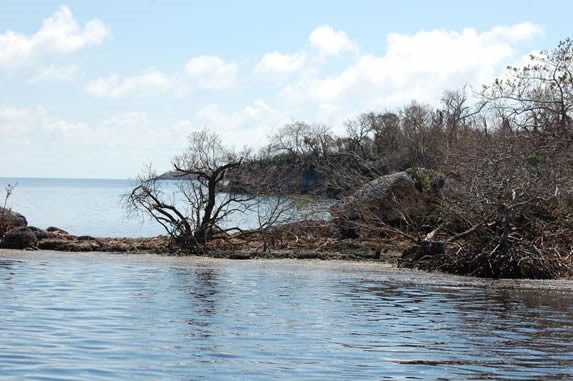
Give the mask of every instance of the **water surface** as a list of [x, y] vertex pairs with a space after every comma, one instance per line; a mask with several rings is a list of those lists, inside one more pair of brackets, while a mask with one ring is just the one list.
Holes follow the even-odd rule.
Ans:
[[128, 180], [70, 179], [20, 178], [0, 178], [0, 195], [4, 197], [4, 189], [7, 184], [17, 184], [8, 202], [8, 206], [25, 216], [30, 224], [44, 229], [50, 226], [55, 226], [77, 235], [85, 235], [119, 237], [153, 236], [165, 233], [159, 225], [139, 219], [128, 218], [122, 206], [122, 196], [131, 190], [132, 182]]
[[[45, 229], [50, 226], [55, 226], [76, 235], [89, 235], [103, 237], [149, 237], [167, 233], [157, 222], [135, 217], [129, 217], [123, 207], [123, 196], [131, 191], [134, 185], [133, 181], [127, 180], [24, 178], [0, 178], [0, 202], [3, 202], [6, 184], [17, 185], [8, 201], [8, 206], [27, 217], [29, 225]], [[258, 216], [254, 210], [244, 213], [234, 213], [225, 221], [227, 227], [238, 226], [245, 230], [258, 227]], [[313, 204], [313, 218], [329, 218], [328, 208], [330, 204], [328, 201], [321, 201]], [[177, 181], [162, 181], [162, 187], [168, 197], [177, 192]], [[310, 210], [302, 208], [293, 212], [302, 216]], [[179, 203], [180, 211], [186, 211], [186, 204]], [[271, 206], [273, 199], [268, 197]]]
[[383, 380], [450, 379], [560, 380], [573, 378], [573, 281], [497, 282], [440, 275], [400, 271], [369, 263], [302, 261], [241, 261], [100, 254], [26, 253], [0, 250], [0, 379], [5, 380]]

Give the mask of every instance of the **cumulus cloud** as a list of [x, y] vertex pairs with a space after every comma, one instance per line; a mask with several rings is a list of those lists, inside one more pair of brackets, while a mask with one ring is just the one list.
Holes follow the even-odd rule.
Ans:
[[59, 53], [69, 53], [88, 46], [101, 43], [109, 33], [109, 29], [102, 21], [95, 19], [88, 22], [82, 28], [74, 18], [70, 9], [62, 5], [51, 17], [46, 18], [37, 32], [29, 36], [9, 30], [0, 35], [0, 67], [14, 67], [26, 64], [38, 56]]
[[131, 96], [155, 96], [162, 95], [167, 92], [177, 97], [187, 96], [195, 90], [221, 90], [231, 88], [236, 80], [238, 65], [226, 62], [219, 57], [209, 56], [199, 56], [190, 59], [184, 67], [184, 72], [173, 73], [167, 74], [161, 71], [154, 69], [147, 70], [139, 74], [131, 76], [124, 76], [114, 73], [92, 80], [85, 85], [84, 92], [89, 95], [97, 97], [120, 98]]
[[357, 48], [354, 43], [350, 40], [345, 32], [341, 31], [336, 31], [326, 24], [313, 30], [309, 36], [309, 42], [323, 54], [328, 55], [337, 55], [346, 51], [357, 51]]
[[525, 22], [511, 26], [499, 26], [495, 27], [490, 31], [483, 34], [484, 39], [495, 39], [502, 38], [512, 42], [517, 42], [530, 39], [539, 36], [543, 34], [543, 29], [539, 26], [529, 22]]
[[98, 97], [102, 97], [119, 98], [131, 95], [155, 95], [160, 94], [169, 87], [171, 82], [168, 76], [162, 72], [157, 70], [149, 70], [137, 75], [126, 78], [114, 73], [104, 77], [98, 78], [90, 82], [85, 86], [84, 90], [87, 94]]
[[239, 149], [245, 146], [254, 147], [259, 147], [265, 144], [268, 140], [268, 136], [279, 127], [290, 121], [284, 114], [272, 107], [262, 99], [256, 99], [254, 102], [234, 111], [230, 111], [222, 108], [216, 104], [209, 104], [200, 109], [188, 124], [194, 128], [207, 128], [217, 132], [222, 136], [225, 143]]
[[214, 56], [198, 56], [189, 60], [185, 66], [185, 72], [188, 78], [193, 82], [193, 86], [200, 89], [212, 90], [217, 89], [224, 89], [232, 87], [235, 81], [238, 69], [238, 65], [226, 62], [221, 58]]
[[468, 27], [460, 32], [441, 30], [421, 31], [414, 34], [402, 34], [394, 33], [388, 34], [385, 55], [365, 54], [358, 56], [352, 64], [337, 74], [326, 76], [317, 75], [310, 79], [306, 78], [291, 83], [283, 88], [281, 95], [294, 99], [317, 102], [319, 104], [355, 104], [358, 98], [368, 103], [357, 107], [391, 107], [404, 104], [414, 99], [424, 102], [432, 102], [439, 98], [444, 90], [458, 87], [468, 84], [481, 84], [487, 82], [500, 73], [504, 66], [516, 58], [515, 42], [530, 39], [542, 33], [542, 29], [536, 25], [525, 23], [511, 26], [499, 26], [482, 33]]
[[42, 107], [16, 107], [0, 103], [0, 156], [11, 159], [21, 158], [23, 166], [6, 168], [5, 176], [21, 176], [23, 167], [30, 176], [55, 176], [100, 177], [104, 178], [136, 176], [145, 163], [153, 162], [159, 170], [165, 170], [169, 168], [172, 156], [183, 149], [185, 138], [190, 132], [189, 123], [159, 121], [152, 118], [146, 112], [134, 111], [119, 113], [99, 121], [70, 120], [51, 114]]
[[52, 115], [42, 107], [26, 108], [0, 104], [0, 142], [27, 143], [32, 141], [41, 142], [68, 143], [75, 145], [126, 146], [151, 147], [161, 143], [176, 140], [180, 140], [185, 137], [188, 126], [177, 123], [170, 125], [163, 125], [151, 119], [146, 112], [133, 111], [117, 114], [98, 122], [74, 121]]
[[[527, 42], [543, 33], [542, 27], [529, 23], [506, 26], [498, 26], [486, 31], [480, 31], [470, 28], [456, 31], [444, 30], [419, 31], [411, 34], [392, 33], [387, 35], [383, 52], [361, 52], [346, 34], [324, 25], [310, 33], [309, 42], [296, 53], [288, 54], [270, 50], [252, 68], [253, 73], [284, 74], [281, 81], [274, 80], [278, 75], [270, 76], [269, 86], [261, 90], [253, 86], [243, 91], [256, 100], [247, 104], [220, 103], [215, 94], [210, 94], [209, 102], [190, 114], [189, 107], [174, 108], [173, 121], [155, 120], [143, 112], [125, 112], [100, 121], [72, 121], [51, 116], [42, 108], [19, 108], [0, 105], [0, 151], [19, 152], [19, 146], [32, 142], [30, 153], [52, 142], [81, 151], [84, 145], [97, 145], [98, 149], [115, 151], [132, 158], [137, 165], [152, 160], [157, 164], [156, 155], [163, 156], [166, 169], [172, 154], [182, 151], [185, 138], [192, 129], [208, 127], [221, 134], [225, 143], [240, 148], [244, 145], [262, 145], [277, 127], [295, 119], [330, 124], [336, 132], [353, 113], [372, 110], [379, 111], [404, 105], [414, 99], [426, 103], [436, 103], [445, 89], [453, 89], [466, 84], [477, 85], [488, 82], [501, 74], [507, 64], [518, 63], [525, 52], [520, 50], [521, 42]], [[192, 57], [177, 73], [167, 73], [153, 69], [130, 75], [112, 74], [95, 79], [84, 86], [85, 93], [93, 96], [119, 98], [144, 94], [193, 94], [197, 90], [223, 90], [235, 86], [239, 66], [215, 56]], [[64, 79], [75, 74], [73, 67], [68, 67], [69, 73], [53, 65], [38, 70], [38, 80], [53, 78]], [[5, 45], [0, 44], [0, 55], [7, 51]], [[354, 53], [343, 57], [336, 56], [349, 51]], [[86, 28], [78, 29], [77, 34], [84, 33]], [[337, 61], [335, 66], [329, 66], [333, 59]]]
[[306, 56], [304, 52], [299, 52], [291, 55], [283, 54], [277, 51], [273, 51], [264, 55], [254, 68], [256, 73], [270, 74], [279, 73], [289, 73], [300, 69], [304, 64], [306, 60]]

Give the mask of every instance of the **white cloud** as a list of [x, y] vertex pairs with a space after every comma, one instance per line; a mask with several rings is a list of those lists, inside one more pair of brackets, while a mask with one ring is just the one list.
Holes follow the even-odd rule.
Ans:
[[205, 106], [197, 112], [193, 119], [190, 121], [190, 125], [196, 129], [207, 128], [217, 132], [222, 138], [225, 144], [229, 145], [237, 149], [240, 149], [245, 146], [254, 147], [260, 147], [267, 143], [268, 137], [278, 128], [291, 120], [261, 99], [256, 99], [254, 102], [238, 110], [232, 111], [225, 110], [215, 104], [210, 104]]
[[193, 87], [210, 90], [219, 89], [224, 89], [232, 87], [235, 81], [238, 68], [237, 64], [227, 63], [221, 58], [213, 56], [198, 56], [189, 60], [185, 66], [185, 71], [189, 79], [191, 79], [194, 83]]
[[102, 21], [95, 19], [87, 22], [83, 28], [77, 23], [68, 7], [62, 5], [52, 16], [44, 20], [40, 29], [35, 33], [29, 36], [9, 30], [0, 35], [0, 66], [14, 67], [26, 64], [38, 56], [56, 53], [69, 53], [88, 46], [101, 43], [109, 33], [109, 29]]
[[226, 89], [232, 87], [236, 79], [237, 64], [227, 63], [220, 58], [211, 56], [201, 56], [190, 59], [186, 65], [184, 73], [167, 74], [155, 69], [147, 70], [138, 75], [123, 77], [115, 73], [90, 81], [84, 88], [85, 93], [97, 97], [120, 98], [131, 96], [142, 96], [163, 95], [167, 91], [177, 97], [185, 97], [197, 89], [206, 90]]
[[299, 52], [291, 55], [283, 54], [277, 51], [273, 51], [264, 55], [255, 67], [255, 73], [267, 73], [271, 74], [276, 73], [289, 73], [300, 69], [304, 64], [306, 60], [306, 56], [304, 52]]
[[75, 121], [51, 115], [42, 107], [24, 108], [0, 104], [0, 155], [10, 158], [21, 157], [22, 163], [18, 166], [5, 168], [4, 176], [21, 176], [24, 168], [28, 176], [54, 176], [99, 177], [103, 178], [116, 177], [132, 177], [138, 174], [144, 164], [152, 162], [160, 170], [168, 170], [172, 156], [183, 149], [186, 137], [190, 131], [189, 124], [181, 122], [169, 122], [154, 120], [146, 112], [126, 112], [111, 116], [101, 121]]
[[50, 65], [48, 66], [40, 67], [32, 77], [30, 80], [31, 82], [52, 81], [71, 81], [75, 79], [79, 71], [79, 67], [75, 65], [58, 66], [54, 65]]
[[10, 144], [25, 144], [29, 143], [29, 136], [33, 123], [37, 121], [37, 116], [41, 114], [43, 110], [37, 109], [31, 109], [29, 110], [6, 105], [0, 105], [0, 141]]
[[122, 77], [114, 73], [104, 77], [98, 78], [90, 82], [85, 86], [84, 90], [87, 94], [98, 97], [102, 97], [119, 98], [131, 95], [157, 95], [169, 88], [171, 82], [168, 76], [160, 71], [156, 70], [148, 70], [138, 75], [130, 77]]
[[498, 26], [492, 29], [490, 32], [484, 33], [484, 38], [489, 38], [493, 40], [499, 38], [506, 39], [512, 42], [517, 42], [530, 39], [539, 36], [543, 34], [543, 30], [540, 26], [527, 22], [509, 26]]
[[337, 55], [345, 51], [355, 51], [358, 49], [343, 31], [336, 31], [326, 24], [313, 30], [309, 36], [309, 41], [314, 47], [318, 48], [321, 53], [327, 55]]
[[[206, 97], [198, 96], [193, 100], [209, 99], [210, 104], [197, 104], [199, 110], [190, 113], [188, 103], [158, 98], [152, 102], [173, 102], [171, 120], [155, 120], [145, 112], [126, 112], [96, 121], [73, 121], [50, 115], [42, 108], [20, 108], [0, 105], [0, 152], [26, 152], [41, 161], [45, 146], [74, 158], [83, 152], [121, 152], [124, 173], [136, 173], [143, 163], [153, 161], [159, 169], [166, 169], [173, 154], [181, 151], [191, 130], [206, 127], [219, 133], [225, 143], [240, 148], [244, 145], [261, 146], [278, 127], [294, 119], [329, 124], [335, 132], [354, 112], [379, 111], [404, 105], [414, 99], [426, 103], [437, 103], [444, 90], [456, 88], [465, 84], [483, 84], [500, 75], [507, 64], [518, 62], [524, 53], [518, 44], [529, 41], [542, 33], [542, 29], [534, 24], [524, 23], [511, 26], [500, 26], [481, 32], [468, 28], [459, 31], [433, 30], [407, 34], [387, 34], [384, 53], [361, 53], [344, 32], [321, 26], [310, 34], [310, 42], [292, 55], [271, 51], [250, 69], [253, 73], [286, 74], [270, 76], [269, 86], [262, 89], [250, 84], [241, 90], [245, 96], [257, 100], [242, 105], [217, 98], [219, 93]], [[118, 98], [145, 94], [196, 95], [195, 90], [225, 89], [235, 85], [239, 69], [238, 65], [213, 56], [192, 57], [178, 72], [168, 73], [153, 69], [130, 75], [112, 74], [98, 78], [86, 84], [83, 91], [91, 96]], [[46, 66], [37, 71], [37, 80], [52, 79], [63, 80], [78, 74], [74, 67]], [[102, 167], [101, 171], [116, 170], [110, 158], [103, 157], [104, 164], [88, 163], [85, 158], [78, 158], [77, 167]], [[346, 51], [356, 53], [338, 57], [331, 57]], [[331, 58], [336, 58], [336, 66], [329, 66]], [[0, 53], [8, 51], [0, 46]]]
[[541, 27], [531, 24], [519, 24], [512, 26], [498, 26], [487, 32], [479, 33], [475, 29], [467, 28], [460, 32], [440, 30], [422, 31], [412, 34], [388, 34], [385, 54], [380, 56], [369, 54], [358, 56], [351, 65], [337, 74], [324, 77], [316, 75], [311, 78], [302, 78], [284, 87], [281, 94], [292, 100], [305, 102], [312, 101], [321, 104], [336, 104], [347, 107], [351, 105], [363, 109], [374, 107], [392, 107], [404, 104], [414, 99], [424, 102], [434, 102], [439, 99], [443, 90], [455, 88], [468, 84], [478, 85], [489, 81], [501, 71], [515, 56], [515, 41], [531, 39], [541, 33]]
[[121, 146], [151, 147], [166, 142], [180, 140], [187, 135], [182, 132], [190, 126], [178, 122], [167, 126], [152, 120], [145, 112], [126, 112], [111, 116], [101, 121], [93, 123], [63, 119], [49, 114], [43, 107], [29, 108], [22, 108], [5, 105], [0, 105], [0, 142], [28, 143], [34, 140], [38, 143], [44, 143], [49, 142], [61, 144], [67, 143], [75, 146], [80, 145], [98, 145], [102, 147]]

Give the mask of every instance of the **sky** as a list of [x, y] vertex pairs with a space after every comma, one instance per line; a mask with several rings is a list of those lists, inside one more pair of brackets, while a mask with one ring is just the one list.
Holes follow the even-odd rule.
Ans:
[[343, 133], [345, 122], [363, 112], [395, 111], [413, 101], [437, 106], [444, 91], [466, 86], [476, 89], [501, 75], [508, 64], [523, 64], [531, 52], [554, 48], [558, 41], [570, 36], [573, 2], [568, 0], [535, 2], [511, 1], [338, 1], [250, 1], [139, 0], [103, 1], [0, 0], [0, 177], [113, 178], [134, 178], [150, 163], [160, 172], [169, 169], [172, 157], [184, 150], [190, 132], [206, 128], [218, 133], [225, 144], [238, 150], [245, 146], [262, 147], [273, 133], [289, 122], [298, 121], [328, 125], [334, 133]]

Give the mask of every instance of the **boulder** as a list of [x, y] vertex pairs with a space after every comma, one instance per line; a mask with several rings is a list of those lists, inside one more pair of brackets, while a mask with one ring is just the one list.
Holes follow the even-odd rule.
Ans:
[[411, 221], [426, 216], [435, 208], [436, 197], [439, 193], [444, 182], [443, 178], [426, 170], [420, 169], [410, 169], [377, 178], [367, 183], [352, 195], [344, 198], [334, 206], [332, 212], [333, 218], [345, 236], [349, 238], [358, 236], [357, 226], [364, 225], [374, 226], [382, 224], [397, 226], [404, 224], [406, 218]]
[[0, 242], [0, 248], [11, 249], [37, 249], [39, 240], [54, 238], [54, 234], [33, 226], [27, 226], [25, 227], [20, 227], [13, 229], [6, 233]]
[[0, 248], [11, 249], [36, 249], [38, 244], [38, 239], [34, 231], [28, 227], [20, 227], [11, 230], [7, 233], [5, 235], [0, 243]]
[[0, 238], [7, 232], [15, 228], [22, 227], [27, 227], [27, 222], [26, 218], [22, 215], [11, 210], [0, 207]]

